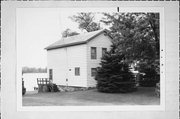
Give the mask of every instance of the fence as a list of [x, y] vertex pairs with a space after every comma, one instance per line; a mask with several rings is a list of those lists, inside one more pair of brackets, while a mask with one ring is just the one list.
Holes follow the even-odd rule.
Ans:
[[50, 84], [50, 80], [47, 78], [37, 78], [37, 84], [40, 85], [45, 85]]
[[37, 78], [38, 90], [38, 92], [48, 92], [48, 86], [46, 85], [50, 84], [50, 82], [49, 78]]

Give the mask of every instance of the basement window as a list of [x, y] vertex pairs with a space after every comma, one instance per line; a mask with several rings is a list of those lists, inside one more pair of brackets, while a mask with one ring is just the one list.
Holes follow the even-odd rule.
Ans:
[[80, 67], [75, 67], [75, 76], [80, 76]]

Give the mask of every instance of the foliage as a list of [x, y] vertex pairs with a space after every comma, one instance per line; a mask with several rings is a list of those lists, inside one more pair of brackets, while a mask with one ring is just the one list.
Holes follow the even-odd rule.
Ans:
[[66, 29], [66, 30], [62, 32], [62, 36], [63, 38], [76, 35], [80, 34], [76, 32], [71, 30], [72, 29]]
[[158, 80], [154, 79], [144, 78], [146, 79], [142, 78], [144, 79], [139, 81], [139, 85], [143, 87], [155, 87], [158, 82]]
[[79, 29], [84, 30], [86, 30], [88, 32], [95, 31], [100, 29], [100, 24], [97, 23], [93, 21], [94, 19], [94, 14], [90, 12], [86, 13], [83, 12], [79, 13], [76, 15], [72, 15], [74, 16], [70, 17], [72, 21], [73, 20], [75, 23], [76, 21], [79, 25]]
[[48, 89], [48, 92], [59, 92], [59, 90], [56, 84], [52, 83], [51, 83], [47, 85]]
[[[112, 14], [104, 13], [104, 18], [100, 21], [106, 24], [111, 26], [110, 29], [109, 36], [110, 34], [113, 38], [113, 43], [115, 50], [115, 52], [120, 52], [125, 55], [125, 58], [128, 63], [134, 63], [135, 60], [138, 66], [139, 64], [139, 72], [140, 71], [146, 73], [147, 76], [151, 75], [152, 76], [149, 72], [145, 72], [151, 68], [153, 68], [151, 70], [155, 69], [156, 74], [159, 74], [159, 23], [159, 14], [157, 13], [114, 13]], [[148, 67], [148, 69], [145, 69], [144, 67], [140, 67], [143, 64], [146, 68]]]
[[135, 86], [134, 85], [134, 77], [132, 73], [130, 72], [128, 64], [124, 62], [124, 55], [120, 54], [114, 54], [114, 51], [112, 50], [109, 52], [108, 52], [102, 57], [100, 65], [102, 66], [100, 67], [98, 67], [97, 74], [95, 78], [97, 81], [97, 89], [102, 92], [116, 93], [121, 92], [128, 92], [133, 91]]

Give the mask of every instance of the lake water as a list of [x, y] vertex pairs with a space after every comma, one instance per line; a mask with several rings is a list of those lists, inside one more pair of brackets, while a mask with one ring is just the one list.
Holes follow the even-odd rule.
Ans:
[[23, 77], [24, 83], [24, 85], [26, 89], [26, 91], [34, 91], [34, 87], [38, 87], [37, 82], [37, 78], [47, 78], [48, 77], [47, 73], [24, 73], [22, 77]]

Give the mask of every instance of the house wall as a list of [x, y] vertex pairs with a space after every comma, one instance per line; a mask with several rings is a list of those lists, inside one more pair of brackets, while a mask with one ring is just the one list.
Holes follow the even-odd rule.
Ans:
[[[111, 38], [109, 36], [105, 36], [103, 32], [102, 34], [101, 34], [98, 36], [94, 38], [94, 39], [87, 43], [87, 67], [88, 65], [87, 74], [88, 79], [87, 81], [88, 87], [95, 87], [96, 85], [96, 79], [95, 81], [94, 77], [91, 76], [91, 68], [96, 68], [101, 65], [99, 65], [99, 64], [101, 60], [102, 54], [102, 48], [107, 48], [107, 50], [109, 50], [112, 43], [111, 42]], [[96, 47], [97, 53], [97, 59], [91, 59], [91, 47]]]
[[[48, 57], [48, 61], [47, 66], [48, 64], [48, 69], [53, 69], [53, 82], [57, 84], [58, 85], [78, 86], [85, 87], [87, 86], [87, 58], [86, 60], [87, 53], [86, 55], [87, 46], [85, 43], [84, 45], [80, 45], [63, 48], [51, 50], [48, 50], [47, 57]], [[80, 76], [75, 76], [75, 67], [80, 67]], [[68, 81], [65, 80], [68, 79]]]
[[66, 49], [63, 48], [61, 49], [48, 50], [47, 53], [47, 60], [48, 74], [49, 76], [49, 69], [53, 69], [53, 83], [57, 84], [58, 85], [66, 85], [67, 66], [65, 65], [67, 65], [66, 60], [67, 59], [66, 56]]

